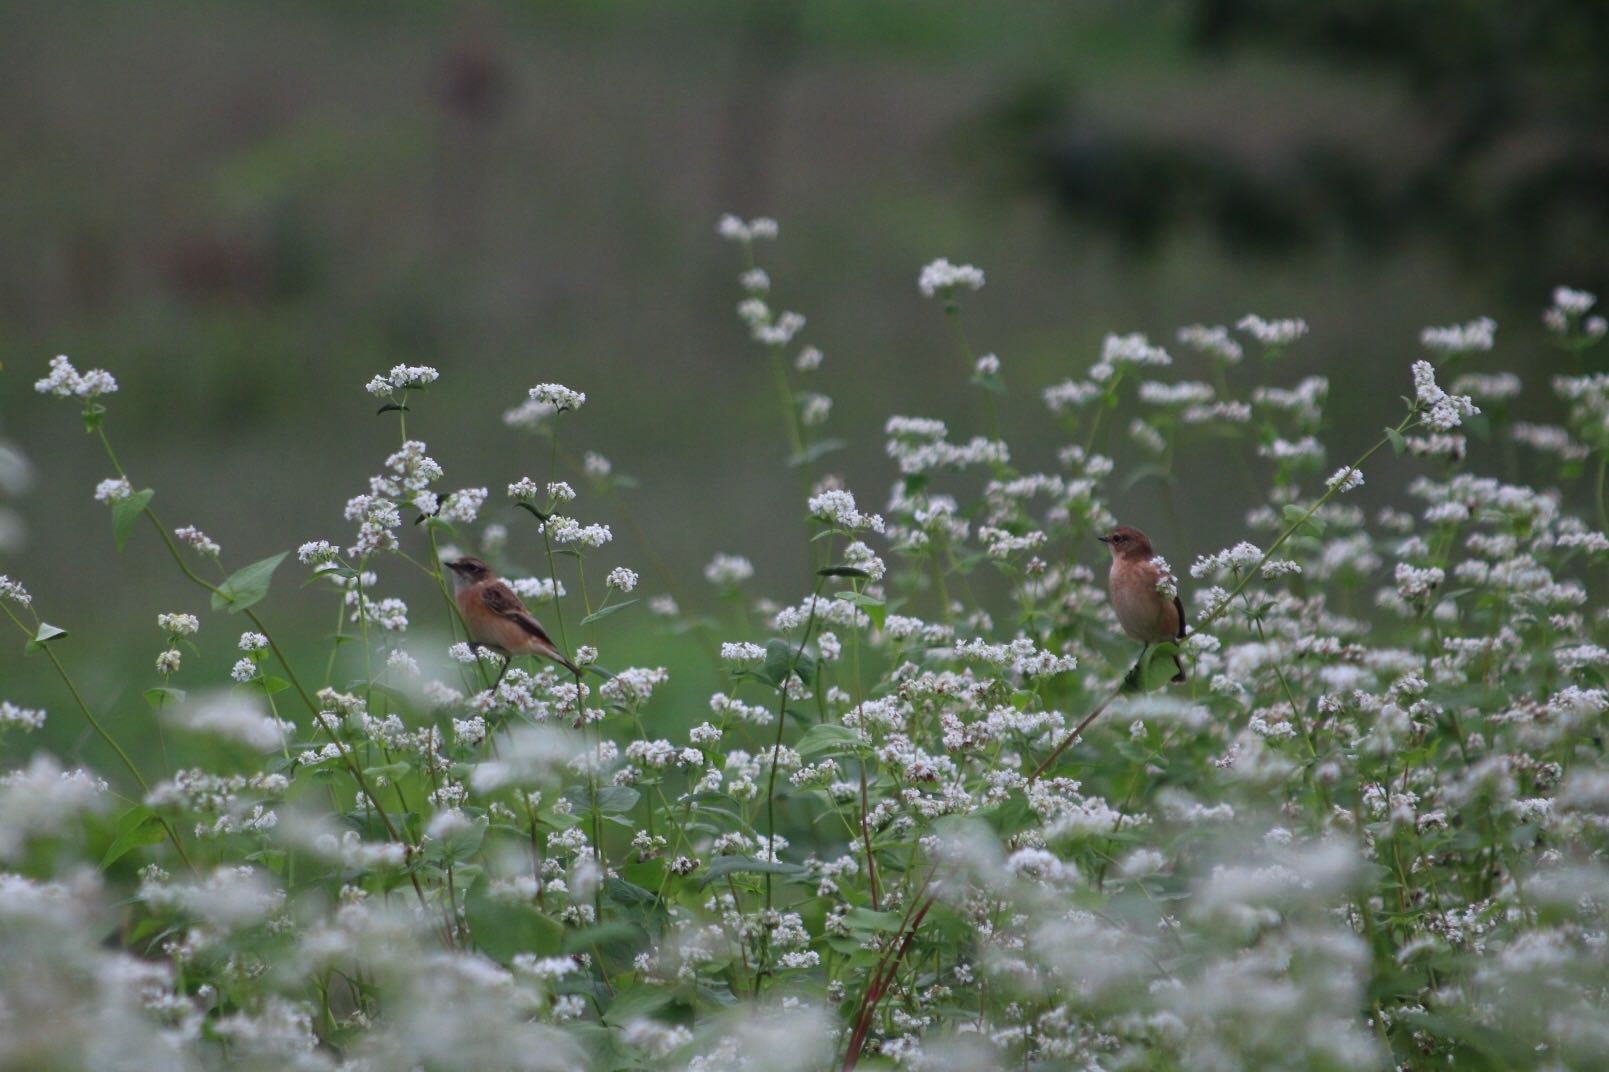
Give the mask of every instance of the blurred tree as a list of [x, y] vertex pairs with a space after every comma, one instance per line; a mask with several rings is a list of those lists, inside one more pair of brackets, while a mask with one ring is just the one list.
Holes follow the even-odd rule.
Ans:
[[[1199, 0], [1188, 8], [1186, 40], [1212, 78], [1241, 60], [1293, 60], [1364, 83], [1384, 82], [1400, 106], [1335, 122], [1334, 110], [1303, 109], [1298, 102], [1333, 91], [1333, 81], [1306, 87], [1302, 73], [1264, 73], [1260, 97], [1268, 115], [1297, 115], [1301, 133], [1259, 145], [1257, 138], [1216, 139], [1182, 134], [1176, 116], [1158, 116], [1156, 123], [1102, 120], [1060, 81], [1030, 75], [993, 103], [973, 131], [993, 143], [987, 158], [1006, 162], [1006, 178], [1040, 188], [1081, 222], [1108, 229], [1131, 249], [1150, 250], [1186, 228], [1204, 226], [1232, 247], [1279, 254], [1335, 236], [1374, 250], [1426, 237], [1471, 269], [1494, 272], [1505, 287], [1527, 291], [1564, 278], [1601, 287], [1609, 228], [1609, 69], [1601, 50], [1609, 35], [1609, 5], [1600, 0], [1357, 0], [1316, 4], [1294, 0]], [[1254, 131], [1264, 115], [1252, 114], [1241, 127]]]

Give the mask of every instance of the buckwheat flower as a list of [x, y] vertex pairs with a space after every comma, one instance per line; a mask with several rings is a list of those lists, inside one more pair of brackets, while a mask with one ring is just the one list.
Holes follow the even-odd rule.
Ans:
[[307, 541], [299, 547], [297, 553], [298, 560], [305, 565], [321, 565], [331, 562], [339, 556], [340, 549], [326, 540]]
[[1096, 383], [1106, 384], [1116, 376], [1122, 366], [1147, 367], [1165, 367], [1172, 364], [1172, 359], [1162, 347], [1152, 345], [1144, 334], [1132, 333], [1127, 335], [1108, 334], [1104, 337], [1100, 360], [1090, 368], [1089, 378]]
[[788, 345], [806, 325], [807, 321], [803, 315], [793, 311], [784, 311], [772, 321], [760, 320], [750, 320], [751, 337], [756, 341], [768, 346], [781, 347]]
[[930, 298], [941, 293], [948, 297], [956, 288], [963, 287], [975, 291], [981, 289], [985, 282], [983, 271], [969, 264], [955, 265], [944, 258], [939, 258], [922, 267], [919, 277], [918, 284], [921, 294]]
[[1139, 446], [1151, 453], [1159, 456], [1165, 453], [1167, 445], [1166, 440], [1162, 433], [1149, 423], [1140, 418], [1135, 418], [1129, 423], [1128, 432], [1130, 436]]
[[1564, 286], [1557, 286], [1553, 292], [1553, 306], [1568, 315], [1579, 316], [1589, 311], [1596, 303], [1596, 296], [1588, 292], [1577, 290]]
[[367, 392], [377, 397], [392, 397], [397, 390], [422, 390], [439, 379], [439, 373], [436, 369], [426, 366], [413, 366], [397, 365], [392, 368], [389, 373], [375, 376], [366, 385]]
[[280, 747], [287, 733], [294, 729], [292, 724], [275, 718], [262, 710], [258, 700], [244, 692], [228, 692], [212, 696], [166, 716], [170, 723], [191, 731], [233, 741], [264, 751]]
[[742, 273], [739, 277], [739, 284], [745, 290], [757, 293], [764, 293], [770, 290], [771, 285], [769, 277], [764, 269], [756, 267]]
[[1417, 568], [1407, 563], [1398, 563], [1394, 572], [1394, 579], [1398, 593], [1404, 600], [1415, 601], [1424, 599], [1445, 580], [1445, 571], [1436, 567]]
[[874, 582], [882, 579], [886, 572], [886, 565], [865, 542], [857, 540], [852, 542], [844, 549], [843, 560], [846, 565], [865, 571]]
[[1170, 384], [1156, 381], [1145, 381], [1140, 385], [1138, 396], [1141, 403], [1165, 407], [1177, 407], [1211, 402], [1215, 396], [1214, 388], [1204, 382], [1184, 381]]
[[42, 727], [46, 719], [46, 712], [42, 709], [32, 709], [24, 708], [7, 701], [0, 701], [0, 728], [9, 726], [31, 731]]
[[554, 578], [527, 577], [507, 579], [507, 582], [523, 600], [540, 604], [552, 601], [557, 598], [563, 598], [567, 592], [561, 581]]
[[1168, 600], [1175, 598], [1178, 594], [1177, 580], [1170, 566], [1162, 556], [1156, 555], [1151, 560], [1151, 564], [1155, 569], [1157, 577], [1155, 588], [1158, 593]]
[[57, 835], [78, 822], [82, 813], [99, 810], [104, 804], [108, 784], [84, 769], [64, 770], [52, 755], [36, 751], [26, 767], [0, 775], [0, 859], [13, 860], [19, 857], [31, 839]]
[[734, 214], [723, 214], [717, 223], [717, 233], [724, 239], [746, 243], [756, 240], [774, 240], [779, 232], [778, 223], [769, 217], [758, 217], [746, 222]]
[[1527, 445], [1537, 450], [1558, 455], [1563, 461], [1582, 460], [1589, 456], [1590, 448], [1574, 440], [1565, 428], [1555, 425], [1542, 425], [1525, 422], [1517, 422], [1510, 428], [1510, 435], [1516, 441]]
[[1609, 665], [1609, 650], [1595, 644], [1584, 644], [1571, 647], [1556, 649], [1555, 654], [1555, 661], [1559, 668], [1568, 673], [1574, 673], [1588, 668]]
[[1345, 493], [1363, 485], [1365, 481], [1360, 469], [1349, 466], [1338, 470], [1331, 477], [1326, 480], [1326, 486], [1332, 490]]
[[98, 483], [94, 493], [95, 502], [116, 503], [130, 498], [133, 494], [133, 489], [128, 480], [122, 477], [104, 479]]
[[155, 662], [155, 666], [158, 672], [164, 675], [170, 675], [177, 672], [181, 668], [182, 652], [176, 648], [169, 648], [159, 654]]
[[612, 531], [609, 526], [598, 524], [582, 526], [577, 520], [560, 515], [554, 515], [543, 525], [556, 544], [579, 544], [584, 547], [596, 549], [612, 541]]
[[992, 376], [998, 374], [1001, 368], [1001, 362], [996, 354], [986, 354], [977, 358], [975, 365], [975, 373], [981, 377]]
[[667, 593], [649, 597], [647, 605], [649, 612], [659, 617], [677, 617], [680, 613], [680, 609], [675, 599]]
[[1239, 573], [1251, 569], [1263, 555], [1261, 549], [1249, 542], [1244, 541], [1232, 547], [1206, 556], [1197, 557], [1190, 570], [1192, 577], [1199, 579], [1231, 572]]
[[184, 526], [174, 530], [175, 537], [189, 546], [198, 553], [208, 557], [217, 558], [221, 553], [221, 546], [210, 538], [195, 526]]
[[617, 590], [623, 593], [629, 593], [637, 587], [639, 580], [639, 573], [624, 567], [616, 567], [606, 576], [606, 587]]
[[583, 392], [576, 391], [562, 385], [551, 383], [543, 383], [531, 388], [528, 393], [530, 400], [544, 406], [550, 407], [555, 412], [570, 412], [578, 410], [585, 404], [587, 397]]
[[1235, 325], [1242, 332], [1248, 334], [1266, 347], [1282, 347], [1294, 342], [1308, 334], [1309, 328], [1305, 320], [1297, 318], [1288, 318], [1269, 321], [1255, 314], [1248, 314]]
[[1270, 457], [1278, 461], [1300, 461], [1321, 462], [1326, 454], [1321, 443], [1314, 436], [1306, 436], [1294, 441], [1277, 438], [1267, 444], [1258, 444], [1257, 455], [1264, 457]]
[[15, 603], [20, 606], [31, 606], [31, 596], [20, 583], [5, 575], [0, 575], [0, 598]]
[[1493, 348], [1495, 332], [1497, 325], [1495, 321], [1485, 316], [1464, 324], [1442, 327], [1426, 327], [1421, 334], [1420, 343], [1426, 348], [1448, 356], [1477, 351], [1489, 351]]
[[269, 645], [267, 637], [261, 633], [248, 631], [241, 634], [238, 644], [239, 650], [249, 653], [256, 653], [266, 651]]
[[741, 555], [731, 555], [717, 552], [705, 568], [705, 580], [722, 588], [731, 588], [756, 575], [752, 562]]
[[488, 489], [482, 487], [461, 489], [450, 494], [435, 515], [448, 523], [471, 524], [477, 519], [488, 495]]
[[244, 684], [254, 679], [257, 675], [257, 665], [255, 661], [249, 658], [243, 658], [236, 661], [232, 667], [230, 673], [231, 679], [238, 683]]
[[1451, 390], [1457, 394], [1466, 394], [1478, 400], [1496, 402], [1516, 397], [1521, 393], [1522, 383], [1517, 375], [1507, 372], [1494, 373], [1467, 373], [1460, 376], [1453, 382]]
[[807, 505], [811, 515], [836, 527], [853, 531], [866, 528], [880, 533], [884, 531], [884, 521], [879, 515], [862, 513], [857, 509], [854, 495], [846, 489], [828, 489], [810, 497]]
[[1427, 409], [1422, 422], [1433, 430], [1445, 432], [1458, 427], [1464, 417], [1473, 416], [1481, 412], [1469, 397], [1449, 395], [1435, 383], [1434, 369], [1427, 360], [1413, 363], [1412, 372], [1418, 402]]
[[801, 372], [817, 371], [822, 365], [824, 358], [823, 352], [815, 346], [805, 346], [796, 357], [794, 364], [796, 369]]
[[589, 478], [595, 480], [602, 480], [608, 478], [612, 471], [612, 464], [608, 458], [596, 452], [587, 451], [583, 459], [583, 472]]
[[200, 623], [198, 617], [188, 613], [163, 613], [158, 615], [157, 622], [159, 628], [169, 636], [180, 637], [194, 636], [199, 631]]
[[117, 382], [110, 373], [102, 369], [92, 369], [82, 374], [78, 373], [66, 355], [57, 355], [49, 364], [50, 371], [47, 376], [35, 382], [35, 391], [63, 398], [74, 397], [89, 400], [114, 393], [118, 390]]
[[747, 665], [757, 663], [763, 660], [766, 655], [766, 649], [761, 645], [750, 642], [723, 642], [720, 651], [721, 657], [724, 661], [738, 665]]
[[831, 412], [832, 400], [829, 396], [812, 392], [806, 392], [799, 395], [800, 421], [804, 427], [815, 427], [825, 423]]
[[1096, 382], [1067, 380], [1061, 383], [1044, 388], [1041, 395], [1046, 407], [1054, 413], [1059, 415], [1072, 408], [1080, 407], [1101, 396], [1103, 390]]
[[1243, 355], [1242, 347], [1230, 335], [1227, 327], [1196, 324], [1180, 328], [1175, 336], [1179, 342], [1218, 360], [1231, 364], [1241, 362]]

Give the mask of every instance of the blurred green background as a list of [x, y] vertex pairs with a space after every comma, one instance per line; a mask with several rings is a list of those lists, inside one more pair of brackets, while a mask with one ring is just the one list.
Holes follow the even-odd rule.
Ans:
[[[827, 363], [811, 385], [836, 399], [827, 431], [850, 445], [821, 462], [876, 508], [894, 477], [879, 434], [890, 412], [943, 417], [964, 437], [983, 425], [937, 306], [917, 295], [916, 271], [937, 255], [985, 267], [990, 284], [966, 304], [973, 345], [1000, 354], [1011, 391], [1002, 412], [1019, 466], [1048, 462], [1060, 439], [1038, 390], [1088, 367], [1106, 331], [1143, 331], [1168, 345], [1180, 324], [1233, 322], [1246, 312], [1308, 318], [1314, 333], [1277, 370], [1286, 383], [1313, 371], [1331, 375], [1330, 462], [1351, 458], [1397, 410], [1421, 327], [1493, 315], [1500, 345], [1469, 367], [1515, 369], [1528, 381], [1517, 415], [1557, 421], [1545, 377], [1567, 363], [1545, 344], [1538, 317], [1554, 284], [1609, 288], [1609, 7], [1598, 0], [1085, 3], [823, 0], [531, 3], [14, 2], [0, 10], [0, 433], [33, 462], [32, 488], [9, 488], [0, 569], [26, 581], [44, 617], [73, 631], [61, 654], [126, 734], [138, 735], [160, 611], [204, 609], [145, 531], [118, 555], [92, 486], [111, 472], [69, 405], [34, 396], [31, 385], [56, 353], [111, 370], [123, 384], [107, 423], [125, 463], [170, 523], [202, 526], [237, 566], [311, 538], [351, 539], [340, 508], [397, 443], [394, 418], [376, 418], [365, 380], [397, 363], [436, 365], [443, 381], [417, 402], [409, 428], [447, 468], [446, 488], [546, 476], [545, 443], [503, 429], [499, 416], [538, 381], [586, 390], [589, 405], [563, 427], [567, 447], [600, 451], [640, 481], [632, 507], [694, 606], [715, 603], [700, 570], [715, 550], [747, 554], [759, 568], [754, 590], [796, 600], [808, 587], [798, 498], [764, 360], [734, 316], [738, 252], [713, 234], [721, 211], [778, 217], [782, 241], [763, 250], [778, 306], [803, 311]], [[1182, 462], [1179, 498], [1198, 546], [1162, 548], [1178, 564], [1240, 536], [1246, 483], [1204, 451]], [[0, 642], [0, 697], [49, 705], [57, 723], [35, 742], [70, 751], [78, 725], [43, 664], [24, 660], [19, 639]], [[265, 612], [307, 654], [327, 628], [329, 595], [299, 590], [289, 566]], [[612, 661], [692, 662], [694, 647], [617, 616]], [[590, 499], [578, 513], [616, 525], [618, 541], [594, 563], [642, 568], [645, 596], [667, 588], [607, 502]], [[235, 622], [212, 617], [179, 685], [221, 672], [234, 657]], [[381, 593], [405, 595], [422, 625], [439, 610], [418, 577], [385, 566]], [[1115, 500], [1124, 519], [1161, 528], [1144, 484]], [[667, 702], [700, 705], [710, 681], [682, 675]], [[1124, 468], [1141, 459], [1116, 420], [1107, 448]], [[1246, 392], [1262, 368], [1249, 360], [1232, 382]], [[1367, 495], [1390, 493], [1393, 479], [1371, 473]], [[499, 504], [518, 541], [535, 535]]]

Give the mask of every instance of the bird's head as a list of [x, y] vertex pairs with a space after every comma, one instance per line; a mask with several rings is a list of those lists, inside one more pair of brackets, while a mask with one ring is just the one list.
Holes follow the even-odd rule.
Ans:
[[1154, 557], [1154, 551], [1149, 540], [1143, 532], [1130, 526], [1118, 526], [1108, 533], [1097, 538], [1108, 546], [1114, 559], [1136, 559], [1147, 560]]
[[474, 585], [491, 577], [492, 572], [485, 562], [473, 556], [464, 556], [443, 563], [452, 575], [456, 588], [460, 589]]

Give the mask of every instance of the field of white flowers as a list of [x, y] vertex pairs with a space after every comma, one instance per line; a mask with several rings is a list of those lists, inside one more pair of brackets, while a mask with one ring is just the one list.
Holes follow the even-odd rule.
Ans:
[[[921, 271], [911, 314], [948, 318], [957, 389], [975, 392], [978, 435], [914, 415], [886, 420], [893, 490], [849, 488], [831, 474], [830, 398], [810, 388], [831, 373], [761, 265], [777, 225], [727, 217], [718, 228], [742, 255], [739, 314], [772, 370], [803, 521], [794, 587], [766, 598], [742, 556], [714, 554], [705, 574], [749, 626], [718, 625], [661, 594], [645, 563], [622, 562], [588, 505], [629, 500], [629, 479], [587, 448], [586, 394], [552, 383], [508, 399], [510, 434], [545, 436], [550, 466], [497, 493], [431, 459], [430, 367], [399, 367], [351, 390], [353, 410], [397, 425], [396, 451], [305, 546], [249, 564], [161, 512], [134, 456], [116, 454], [116, 379], [57, 357], [36, 386], [105, 445], [108, 478], [97, 488], [118, 546], [171, 556], [196, 598], [124, 633], [152, 651], [144, 710], [94, 710], [75, 684], [74, 612], [19, 577], [0, 578], [1, 623], [60, 697], [46, 712], [0, 702], [0, 1067], [23, 1069], [1107, 1069], [1603, 1068], [1609, 1056], [1609, 806], [1605, 496], [1609, 393], [1593, 296], [1560, 287], [1544, 320], [1578, 372], [1535, 384], [1493, 367], [1496, 324], [1481, 319], [1402, 341], [1401, 381], [1381, 391], [1378, 442], [1358, 459], [1327, 458], [1324, 379], [1286, 380], [1281, 359], [1308, 331], [1299, 319], [1184, 326], [1171, 341], [1112, 335], [1081, 376], [1041, 390], [1066, 442], [1053, 471], [1019, 471], [996, 407], [1008, 372], [969, 342], [962, 311], [986, 282], [980, 269], [938, 260]], [[1115, 623], [1098, 536], [1119, 523], [1108, 501], [1199, 449], [1259, 477], [1235, 547], [1171, 547], [1190, 634], [1142, 652]], [[441, 562], [474, 553], [504, 574], [583, 674], [474, 651]], [[610, 646], [636, 630], [694, 631], [709, 650], [706, 711], [663, 710], [664, 668], [617, 665]], [[306, 582], [327, 591], [335, 638], [317, 663], [288, 661], [274, 630], [274, 592]], [[48, 717], [97, 733], [124, 762], [107, 770], [70, 769], [27, 742]], [[1538, 453], [1558, 475], [1548, 488], [1507, 484], [1480, 471], [1496, 443]], [[1102, 423], [1137, 397], [1143, 415], [1121, 431], [1157, 460], [1130, 473], [1095, 451]], [[205, 767], [142, 770], [118, 740], [207, 741]], [[1570, 426], [1526, 426], [1504, 416], [1521, 391], [1556, 393]], [[441, 598], [408, 607], [377, 577], [427, 574]], [[231, 682], [192, 676], [195, 651], [238, 648]], [[1394, 506], [1365, 512], [1348, 499], [1363, 484], [1406, 489]], [[1251, 397], [1229, 397], [1225, 367], [1261, 363]]]

